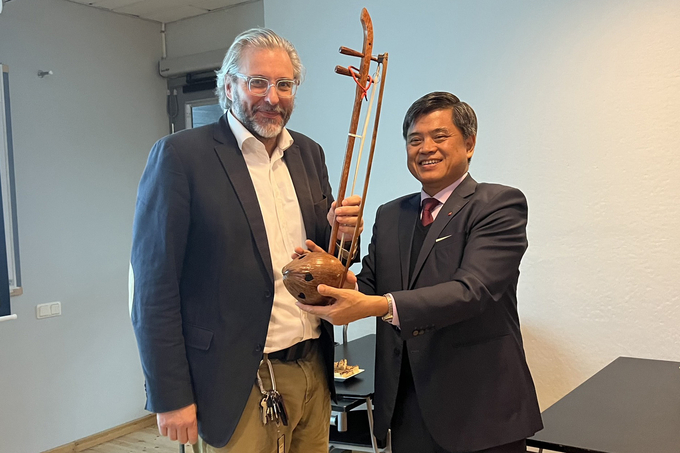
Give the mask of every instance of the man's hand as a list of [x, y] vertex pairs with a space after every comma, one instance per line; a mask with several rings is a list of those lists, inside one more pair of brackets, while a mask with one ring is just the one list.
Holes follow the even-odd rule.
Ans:
[[388, 300], [383, 296], [368, 296], [354, 290], [346, 289], [338, 289], [325, 285], [319, 285], [317, 289], [320, 294], [335, 299], [331, 305], [323, 306], [314, 306], [296, 303], [301, 310], [308, 312], [328, 321], [334, 325], [344, 325], [356, 320], [372, 316], [382, 316], [386, 314], [388, 310]]
[[[334, 219], [339, 223], [339, 239], [344, 234], [346, 238], [345, 240], [350, 240], [354, 232], [358, 217], [359, 211], [359, 207], [361, 203], [361, 198], [357, 195], [353, 195], [342, 200], [342, 206], [336, 209], [336, 201], [333, 202], [327, 216], [328, 222], [332, 227]], [[364, 223], [362, 218], [359, 230], [360, 235], [363, 231]]]
[[196, 404], [191, 405], [178, 410], [157, 414], [157, 422], [160, 434], [167, 437], [173, 441], [178, 441], [182, 444], [190, 443], [194, 444], [198, 442], [198, 436], [196, 412]]
[[[306, 240], [305, 244], [308, 248], [308, 250], [303, 249], [300, 247], [295, 247], [295, 254], [290, 258], [294, 259], [305, 254], [309, 252], [321, 252], [326, 253], [324, 249], [316, 244], [310, 240]], [[352, 271], [348, 270], [343, 287], [347, 289], [356, 289], [357, 279], [355, 275]]]
[[305, 244], [307, 247], [307, 251], [301, 247], [295, 247], [295, 254], [290, 258], [294, 259], [305, 254], [309, 252], [322, 252], [327, 253], [324, 249], [316, 244], [312, 240], [306, 239]]

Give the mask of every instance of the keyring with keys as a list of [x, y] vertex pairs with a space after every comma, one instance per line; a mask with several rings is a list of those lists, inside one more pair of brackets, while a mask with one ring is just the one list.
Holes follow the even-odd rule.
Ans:
[[282, 395], [277, 391], [275, 378], [272, 364], [268, 357], [268, 354], [265, 354], [260, 364], [266, 363], [270, 374], [272, 389], [266, 391], [259, 373], [259, 366], [257, 373], [257, 381], [259, 389], [262, 395], [260, 402], [260, 410], [262, 423], [265, 425], [269, 422], [274, 422], [278, 426], [282, 425], [288, 426], [288, 418]]

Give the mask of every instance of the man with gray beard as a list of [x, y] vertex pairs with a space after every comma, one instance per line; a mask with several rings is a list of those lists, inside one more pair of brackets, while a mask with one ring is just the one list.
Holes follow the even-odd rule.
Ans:
[[[331, 394], [333, 390], [333, 330], [330, 324], [300, 310], [283, 286], [281, 270], [307, 238], [318, 244], [328, 244], [333, 217], [341, 224], [339, 231], [351, 235], [357, 222], [359, 196], [349, 197], [335, 210], [322, 148], [310, 138], [285, 128], [293, 110], [296, 91], [302, 80], [303, 67], [292, 44], [268, 29], [251, 29], [236, 37], [217, 73], [217, 93], [226, 112], [217, 123], [167, 136], [154, 145], [140, 183], [133, 231], [132, 262], [134, 281], [132, 317], [146, 381], [147, 409], [156, 413], [160, 433], [176, 441], [193, 443], [195, 452], [327, 452]], [[265, 407], [274, 382], [285, 404], [286, 414], [268, 419]]]

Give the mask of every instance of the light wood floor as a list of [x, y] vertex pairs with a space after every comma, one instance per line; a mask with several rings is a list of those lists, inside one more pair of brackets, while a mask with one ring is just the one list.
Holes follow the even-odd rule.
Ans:
[[[83, 451], [82, 453], [179, 453], [179, 444], [159, 435], [156, 425], [154, 425], [97, 446]], [[187, 445], [185, 449], [186, 453], [192, 452], [191, 446]], [[535, 452], [539, 450], [529, 447], [527, 452]], [[544, 453], [551, 453], [551, 450], [544, 450]], [[331, 450], [334, 451], [347, 451], [345, 450]]]
[[[121, 437], [89, 449], [83, 451], [82, 453], [179, 453], [179, 444], [159, 435], [157, 427], [155, 425]], [[186, 453], [192, 452], [191, 446], [186, 446]]]
[[[110, 441], [89, 449], [83, 450], [82, 453], [179, 453], [179, 444], [159, 435], [156, 425], [154, 425]], [[185, 453], [192, 453], [193, 451], [190, 445], [186, 445]], [[354, 453], [347, 450], [336, 450], [331, 451], [339, 452]]]

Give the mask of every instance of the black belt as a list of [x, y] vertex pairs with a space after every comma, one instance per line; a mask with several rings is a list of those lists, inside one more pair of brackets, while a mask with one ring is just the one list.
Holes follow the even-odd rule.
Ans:
[[293, 361], [298, 360], [310, 353], [319, 339], [309, 339], [296, 344], [288, 348], [268, 354], [269, 360]]

